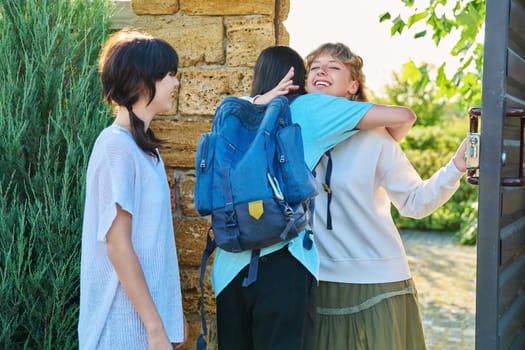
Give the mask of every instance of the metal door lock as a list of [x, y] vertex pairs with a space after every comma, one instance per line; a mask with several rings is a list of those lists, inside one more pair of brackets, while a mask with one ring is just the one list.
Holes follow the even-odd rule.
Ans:
[[467, 169], [479, 169], [479, 160], [480, 134], [471, 132], [467, 134], [467, 148], [465, 154], [466, 161], [466, 165]]

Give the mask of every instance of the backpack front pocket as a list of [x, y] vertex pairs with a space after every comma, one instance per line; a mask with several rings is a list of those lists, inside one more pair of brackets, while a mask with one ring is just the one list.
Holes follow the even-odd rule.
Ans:
[[297, 124], [293, 124], [281, 129], [277, 133], [277, 148], [279, 163], [281, 167], [282, 171], [283, 192], [286, 199], [289, 204], [296, 204], [300, 203], [306, 199], [311, 198], [317, 195], [315, 180], [312, 173], [307, 167], [305, 162], [303, 144], [300, 126]]

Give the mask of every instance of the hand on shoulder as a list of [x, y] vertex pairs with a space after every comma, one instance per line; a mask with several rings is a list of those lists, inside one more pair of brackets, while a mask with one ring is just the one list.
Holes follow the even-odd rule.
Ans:
[[275, 88], [260, 96], [255, 96], [252, 102], [256, 104], [266, 104], [270, 102], [274, 98], [278, 96], [283, 96], [287, 95], [291, 91], [298, 90], [299, 86], [293, 84], [294, 69], [292, 66], [287, 73]]

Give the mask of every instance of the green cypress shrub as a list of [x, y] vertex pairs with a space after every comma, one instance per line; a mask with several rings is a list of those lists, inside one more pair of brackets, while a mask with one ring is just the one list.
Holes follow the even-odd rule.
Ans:
[[108, 121], [109, 111], [101, 102], [97, 63], [102, 43], [109, 33], [112, 3], [107, 0], [0, 0], [0, 75], [2, 79], [0, 86], [0, 203], [0, 349], [76, 349], [77, 341], [80, 249], [85, 173], [90, 151], [95, 138]]

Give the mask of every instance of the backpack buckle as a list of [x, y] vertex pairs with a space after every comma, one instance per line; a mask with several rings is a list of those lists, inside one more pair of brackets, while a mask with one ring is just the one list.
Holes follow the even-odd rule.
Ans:
[[284, 212], [285, 216], [289, 217], [293, 217], [294, 215], [294, 211], [290, 206], [286, 205], [284, 209]]
[[237, 222], [236, 215], [235, 211], [225, 211], [225, 215], [226, 219], [225, 221], [226, 225], [227, 228], [235, 227], [237, 226]]

